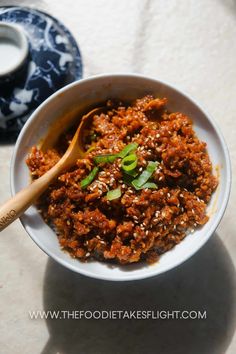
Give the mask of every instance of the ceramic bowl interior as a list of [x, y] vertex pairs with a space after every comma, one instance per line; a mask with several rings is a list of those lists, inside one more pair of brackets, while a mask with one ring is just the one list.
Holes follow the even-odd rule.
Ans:
[[[127, 266], [114, 266], [95, 261], [84, 263], [72, 258], [60, 249], [56, 234], [43, 220], [35, 207], [30, 207], [21, 218], [23, 225], [30, 236], [41, 249], [54, 259], [71, 270], [91, 277], [109, 280], [119, 281], [141, 279], [160, 274], [175, 267], [193, 255], [209, 238], [215, 230], [223, 215], [229, 196], [231, 178], [229, 157], [226, 145], [219, 130], [214, 122], [206, 112], [193, 100], [175, 88], [163, 82], [137, 75], [122, 75], [118, 74], [99, 76], [75, 82], [65, 87], [46, 100], [32, 115], [23, 129], [17, 141], [12, 159], [11, 178], [12, 194], [28, 185], [30, 179], [25, 160], [31, 146], [37, 144], [47, 133], [51, 125], [56, 124], [61, 130], [73, 118], [77, 108], [82, 109], [92, 107], [110, 98], [118, 98], [122, 100], [132, 100], [150, 93], [162, 97], [168, 97], [168, 110], [173, 111], [179, 111], [188, 115], [192, 118], [195, 130], [199, 138], [206, 142], [215, 173], [219, 170], [219, 185], [212, 197], [208, 207], [209, 221], [200, 229], [189, 235], [178, 245], [168, 252], [162, 255], [159, 261], [153, 265], [139, 264]], [[63, 115], [67, 114], [72, 111], [66, 123], [60, 124]]]
[[22, 66], [26, 59], [28, 54], [28, 42], [25, 33], [21, 27], [14, 24], [0, 22], [0, 39], [1, 55], [0, 78], [2, 78], [13, 73]]

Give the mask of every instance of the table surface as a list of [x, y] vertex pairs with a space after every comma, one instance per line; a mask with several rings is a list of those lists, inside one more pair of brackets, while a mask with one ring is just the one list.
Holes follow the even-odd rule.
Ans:
[[[155, 278], [137, 282], [120, 284], [88, 279], [68, 271], [49, 259], [30, 239], [18, 221], [0, 234], [0, 310], [1, 332], [0, 340], [1, 354], [20, 353], [28, 354], [35, 353], [131, 353], [198, 354], [232, 354], [236, 352], [235, 323], [235, 304], [236, 220], [235, 216], [236, 188], [233, 183], [230, 201], [225, 215], [216, 233], [197, 255], [175, 270]], [[178, 0], [98, 0], [49, 0], [18, 0], [10, 4], [30, 6], [45, 10], [64, 22], [74, 35], [81, 48], [84, 66], [84, 77], [105, 72], [137, 72], [174, 83], [204, 105], [218, 123], [226, 139], [231, 156], [233, 176], [236, 172], [236, 107], [235, 103], [236, 81], [236, 2], [232, 0], [200, 0], [196, 1]], [[173, 310], [188, 309], [207, 310], [207, 320], [195, 321], [172, 320], [164, 321], [105, 321], [101, 322], [80, 320], [30, 320], [29, 310], [51, 310], [108, 309], [160, 309]], [[9, 169], [13, 146], [0, 145], [0, 197], [2, 202], [10, 195], [9, 180]], [[10, 1], [0, 1], [0, 5], [7, 5]]]

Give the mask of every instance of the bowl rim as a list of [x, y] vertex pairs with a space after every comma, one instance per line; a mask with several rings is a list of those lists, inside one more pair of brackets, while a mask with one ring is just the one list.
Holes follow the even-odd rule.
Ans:
[[87, 270], [79, 269], [65, 260], [49, 251], [48, 249], [43, 248], [31, 234], [24, 219], [24, 215], [20, 218], [20, 222], [30, 237], [37, 245], [40, 249], [57, 262], [67, 268], [75, 272], [89, 277], [95, 279], [113, 281], [129, 281], [145, 279], [159, 275], [177, 267], [193, 256], [209, 239], [213, 234], [218, 226], [225, 212], [229, 199], [232, 181], [232, 175], [229, 151], [225, 140], [221, 131], [217, 123], [203, 106], [196, 102], [191, 96], [181, 89], [179, 89], [174, 85], [164, 80], [151, 77], [137, 73], [117, 73], [107, 73], [91, 76], [87, 78], [76, 81], [65, 86], [50, 96], [32, 113], [20, 133], [15, 144], [11, 160], [10, 169], [10, 185], [11, 193], [13, 196], [16, 192], [14, 181], [14, 167], [16, 163], [16, 157], [19, 147], [22, 142], [22, 138], [27, 130], [33, 123], [34, 119], [40, 111], [45, 106], [56, 97], [66, 91], [82, 83], [105, 78], [119, 77], [126, 78], [137, 78], [149, 80], [162, 84], [185, 97], [188, 100], [204, 114], [213, 127], [219, 139], [225, 161], [226, 181], [223, 201], [217, 213], [216, 219], [214, 220], [204, 238], [197, 245], [194, 249], [192, 249], [180, 259], [168, 265], [158, 273], [158, 268], [154, 268], [153, 272], [145, 274], [135, 274], [127, 272], [127, 275], [121, 278], [104, 275]]

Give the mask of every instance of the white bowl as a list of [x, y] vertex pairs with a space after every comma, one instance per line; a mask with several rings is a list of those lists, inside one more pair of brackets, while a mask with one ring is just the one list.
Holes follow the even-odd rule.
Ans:
[[10, 23], [0, 22], [0, 53], [1, 57], [0, 62], [1, 63], [0, 68], [0, 79], [8, 75], [12, 74], [22, 66], [27, 58], [29, 47], [26, 35], [24, 31], [20, 26]]
[[152, 265], [145, 265], [139, 264], [127, 266], [113, 266], [96, 261], [84, 263], [72, 258], [66, 253], [61, 250], [56, 234], [43, 220], [35, 207], [30, 207], [21, 218], [21, 222], [30, 236], [40, 248], [55, 260], [66, 267], [76, 272], [95, 278], [117, 281], [121, 281], [141, 279], [160, 274], [177, 266], [188, 259], [204, 245], [216, 229], [224, 213], [229, 197], [231, 181], [231, 172], [229, 155], [226, 144], [219, 129], [213, 120], [193, 99], [166, 83], [139, 75], [133, 74], [112, 74], [93, 77], [75, 82], [59, 90], [38, 107], [26, 123], [16, 143], [11, 166], [11, 186], [13, 195], [30, 182], [29, 173], [25, 160], [31, 146], [37, 144], [41, 138], [45, 136], [50, 125], [57, 120], [64, 113], [79, 105], [89, 107], [113, 97], [121, 99], [130, 100], [143, 96], [148, 93], [168, 98], [168, 110], [173, 111], [180, 111], [190, 116], [193, 121], [195, 130], [199, 138], [207, 143], [208, 150], [214, 169], [218, 168], [220, 173], [219, 185], [212, 197], [208, 208], [209, 220], [202, 228], [187, 236], [182, 242], [166, 253], [162, 255], [159, 261]]

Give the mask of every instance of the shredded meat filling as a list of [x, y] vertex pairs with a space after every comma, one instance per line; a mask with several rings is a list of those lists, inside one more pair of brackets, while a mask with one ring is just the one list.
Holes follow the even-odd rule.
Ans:
[[[84, 261], [91, 259], [105, 260], [126, 264], [142, 261], [150, 263], [156, 262], [160, 255], [174, 247], [189, 233], [207, 222], [206, 208], [213, 192], [217, 186], [217, 179], [212, 172], [212, 165], [204, 142], [200, 141], [194, 132], [191, 119], [182, 113], [169, 113], [166, 108], [167, 99], [155, 98], [149, 95], [135, 101], [132, 106], [108, 101], [105, 113], [94, 115], [92, 124], [85, 138], [85, 148], [90, 150], [85, 159], [79, 160], [73, 168], [59, 176], [39, 200], [37, 204], [45, 221], [54, 227], [57, 233], [61, 247], [69, 252], [72, 256]], [[94, 156], [105, 154], [114, 154], [119, 152], [130, 142], [139, 144], [136, 151], [138, 164], [137, 169], [140, 174], [145, 169], [149, 161], [159, 161], [151, 180], [157, 185], [157, 189], [146, 188], [139, 190], [124, 182], [121, 166], [121, 157], [112, 162], [103, 163], [96, 177], [88, 187], [82, 190], [80, 183], [87, 176], [94, 166]], [[37, 179], [56, 164], [66, 149], [76, 127], [59, 138], [58, 144], [52, 149], [45, 152], [34, 146], [26, 160], [33, 179]], [[107, 198], [107, 192], [119, 187], [122, 195], [113, 201]]]

